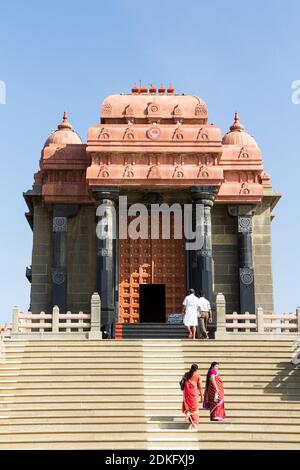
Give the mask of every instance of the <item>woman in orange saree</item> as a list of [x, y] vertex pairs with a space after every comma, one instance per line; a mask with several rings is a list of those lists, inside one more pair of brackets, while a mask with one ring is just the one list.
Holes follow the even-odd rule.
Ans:
[[183, 394], [182, 412], [185, 413], [187, 421], [190, 423], [189, 430], [197, 431], [197, 426], [199, 422], [199, 402], [203, 400], [203, 392], [202, 381], [201, 376], [197, 373], [198, 368], [198, 364], [192, 364], [191, 368], [185, 375], [185, 382]]
[[225, 410], [224, 401], [224, 389], [223, 382], [218, 372], [219, 363], [213, 362], [208, 370], [205, 390], [203, 408], [210, 410], [210, 421], [224, 421], [227, 419]]

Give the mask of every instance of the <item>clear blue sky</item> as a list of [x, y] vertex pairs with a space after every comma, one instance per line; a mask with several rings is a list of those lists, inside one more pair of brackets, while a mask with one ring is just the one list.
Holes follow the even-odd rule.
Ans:
[[6, 105], [0, 105], [1, 198], [1, 244], [0, 322], [10, 321], [12, 305], [17, 304], [26, 312], [29, 304], [29, 284], [25, 277], [25, 266], [31, 264], [32, 233], [24, 217], [26, 206], [21, 193], [31, 187], [34, 173], [38, 168], [41, 149], [46, 138], [60, 121], [64, 110], [69, 112], [70, 121], [85, 140], [89, 126], [98, 122], [100, 104], [106, 95], [129, 91], [134, 81], [174, 84], [176, 91], [200, 95], [208, 104], [209, 120], [219, 126], [224, 133], [232, 122], [234, 112], [238, 110], [241, 121], [256, 139], [263, 152], [266, 171], [271, 174], [274, 189], [281, 192], [283, 196], [275, 211], [276, 216], [273, 222], [273, 263], [276, 311], [293, 311], [300, 302], [299, 275], [300, 257], [299, 253], [300, 119], [300, 105], [291, 104], [291, 83], [300, 78], [299, 26], [300, 18], [300, 2], [272, 0], [258, 1], [203, 1], [154, 0], [147, 2], [124, 0], [56, 1], [29, 1], [3, 0], [1, 4], [0, 53], [0, 79], [6, 83], [7, 91]]

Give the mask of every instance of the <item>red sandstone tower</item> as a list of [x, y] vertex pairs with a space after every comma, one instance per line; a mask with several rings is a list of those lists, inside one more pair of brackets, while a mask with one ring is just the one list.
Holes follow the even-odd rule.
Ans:
[[[195, 96], [176, 94], [171, 84], [167, 90], [161, 85], [157, 90], [153, 83], [150, 88], [133, 86], [132, 93], [108, 96], [102, 104], [100, 122], [89, 129], [87, 143], [84, 144], [69, 122], [65, 112], [62, 122], [46, 141], [41, 154], [40, 169], [36, 174], [33, 189], [23, 194], [30, 210], [26, 217], [33, 229], [33, 248], [32, 267], [27, 273], [31, 283], [31, 312], [49, 311], [53, 305], [58, 305], [62, 311], [77, 311], [89, 309], [90, 294], [97, 290], [101, 296], [103, 320], [107, 328], [118, 323], [166, 322], [168, 314], [179, 311], [186, 287], [204, 290], [213, 304], [216, 292], [225, 293], [228, 311], [253, 312], [257, 304], [263, 305], [265, 312], [273, 312], [273, 298], [271, 256], [271, 226], [272, 210], [280, 196], [272, 190], [269, 176], [264, 172], [261, 152], [255, 140], [244, 130], [236, 112], [233, 124], [223, 138], [220, 130], [213, 124], [208, 124], [207, 108], [203, 100]], [[99, 240], [96, 236], [96, 209], [99, 204], [104, 204], [108, 211], [118, 211], [119, 196], [127, 196], [129, 204], [140, 202], [148, 206], [153, 203], [204, 205], [206, 222], [204, 245], [200, 251], [186, 252], [184, 239], [157, 240], [153, 239]], [[120, 228], [117, 223], [114, 229], [118, 235]]]

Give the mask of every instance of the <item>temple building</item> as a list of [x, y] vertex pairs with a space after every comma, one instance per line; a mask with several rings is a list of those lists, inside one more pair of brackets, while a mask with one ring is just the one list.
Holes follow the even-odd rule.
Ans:
[[[213, 305], [218, 291], [225, 295], [228, 312], [252, 313], [261, 305], [266, 313], [274, 311], [273, 300], [271, 229], [272, 211], [281, 196], [272, 189], [269, 175], [264, 171], [262, 153], [255, 140], [245, 129], [236, 112], [233, 123], [224, 137], [216, 125], [208, 122], [208, 111], [204, 101], [196, 96], [175, 93], [172, 85], [166, 90], [162, 85], [157, 90], [153, 84], [150, 88], [133, 86], [131, 93], [108, 96], [102, 104], [99, 122], [88, 129], [87, 144], [77, 135], [64, 112], [63, 120], [45, 142], [41, 154], [39, 171], [35, 174], [33, 188], [23, 194], [30, 211], [25, 215], [33, 231], [32, 265], [27, 270], [27, 277], [31, 283], [30, 312], [49, 312], [55, 304], [64, 312], [89, 311], [91, 293], [100, 293], [102, 308], [102, 322], [113, 337], [115, 325], [122, 323], [165, 323], [171, 313], [180, 312], [183, 298], [188, 287], [192, 287], [199, 293], [202, 289]], [[96, 232], [99, 217], [96, 212], [99, 205], [118, 214], [120, 196], [127, 196], [128, 205], [139, 203], [149, 207], [153, 204], [203, 205], [205, 218], [204, 241], [201, 249], [187, 251], [184, 238], [176, 238], [171, 230], [171, 239], [153, 238], [119, 238], [119, 217], [113, 219], [115, 237], [98, 238]], [[171, 214], [171, 222], [173, 227], [175, 214]], [[147, 228], [151, 232], [151, 218]], [[213, 330], [217, 322], [214, 316]]]

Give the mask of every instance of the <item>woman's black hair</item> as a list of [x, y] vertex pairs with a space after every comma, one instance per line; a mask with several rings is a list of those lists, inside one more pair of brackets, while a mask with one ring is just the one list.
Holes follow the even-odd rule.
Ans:
[[206, 387], [208, 387], [209, 381], [209, 375], [211, 370], [217, 365], [219, 365], [219, 363], [217, 362], [212, 362], [209, 369], [207, 373], [206, 382]]
[[187, 372], [186, 377], [188, 381], [198, 369], [198, 365], [194, 363], [191, 366], [190, 370]]

